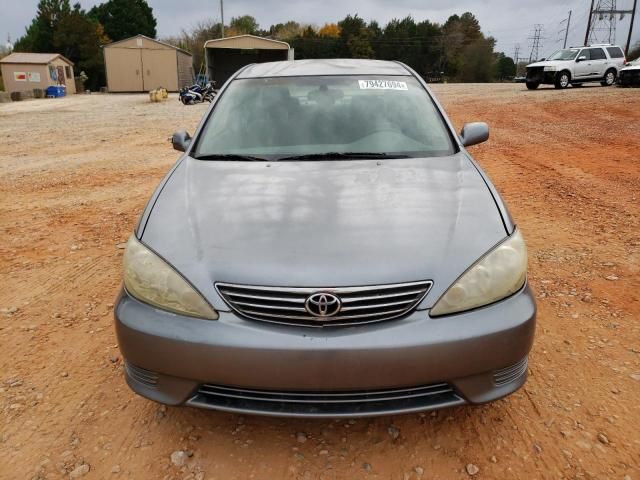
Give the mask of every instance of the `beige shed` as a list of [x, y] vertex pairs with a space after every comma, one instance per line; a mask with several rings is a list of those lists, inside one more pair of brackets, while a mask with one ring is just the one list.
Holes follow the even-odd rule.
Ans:
[[170, 91], [177, 91], [182, 87], [192, 84], [194, 75], [191, 54], [183, 50], [173, 46], [150, 38], [143, 35], [133, 37], [103, 46], [107, 85], [109, 92], [141, 92], [163, 87]]
[[17, 52], [0, 59], [0, 66], [6, 92], [27, 91], [37, 88], [45, 90], [50, 86], [65, 85], [67, 94], [76, 94], [74, 76], [73, 63], [60, 54], [52, 53], [21, 53]]
[[204, 46], [207, 71], [209, 78], [216, 81], [218, 88], [239, 69], [247, 64], [287, 60], [294, 60], [294, 51], [288, 43], [247, 34], [206, 41]]

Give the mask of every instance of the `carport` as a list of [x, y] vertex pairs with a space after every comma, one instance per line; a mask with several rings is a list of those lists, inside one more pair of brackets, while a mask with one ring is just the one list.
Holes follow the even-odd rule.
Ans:
[[241, 35], [221, 39], [209, 40], [205, 43], [205, 57], [207, 72], [210, 79], [216, 81], [219, 87], [240, 68], [248, 64], [287, 60], [293, 60], [294, 52], [286, 42], [263, 38], [252, 35]]

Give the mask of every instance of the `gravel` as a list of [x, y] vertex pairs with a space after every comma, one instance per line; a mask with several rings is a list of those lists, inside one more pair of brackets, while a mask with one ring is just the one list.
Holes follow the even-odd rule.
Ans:
[[185, 451], [180, 450], [178, 451], [174, 451], [171, 455], [171, 463], [176, 466], [181, 467], [185, 465], [189, 457], [188, 453]]
[[471, 463], [468, 463], [465, 468], [468, 475], [473, 476], [479, 473], [480, 469], [475, 465]]
[[400, 436], [400, 430], [396, 427], [392, 425], [390, 426], [389, 426], [387, 430], [392, 439], [395, 440]]
[[90, 466], [87, 464], [83, 464], [78, 466], [73, 470], [69, 473], [69, 478], [74, 479], [82, 477], [87, 474], [90, 470]]

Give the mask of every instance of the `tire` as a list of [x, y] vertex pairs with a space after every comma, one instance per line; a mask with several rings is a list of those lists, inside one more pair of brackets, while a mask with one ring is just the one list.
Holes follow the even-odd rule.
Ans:
[[560, 71], [556, 76], [555, 80], [554, 85], [556, 89], [566, 89], [569, 85], [571, 80], [571, 76], [569, 72], [565, 71]]
[[601, 85], [606, 87], [614, 85], [616, 81], [616, 71], [613, 69], [609, 69], [605, 74], [605, 75], [602, 81], [601, 80]]
[[527, 81], [526, 84], [527, 89], [532, 90], [536, 90], [539, 86], [540, 84], [537, 82], [533, 82]]

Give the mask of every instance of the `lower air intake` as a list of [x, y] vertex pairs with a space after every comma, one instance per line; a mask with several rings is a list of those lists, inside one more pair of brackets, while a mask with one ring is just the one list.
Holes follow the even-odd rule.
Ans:
[[465, 403], [455, 392], [449, 384], [440, 383], [425, 386], [394, 389], [347, 392], [295, 392], [246, 389], [206, 384], [202, 385], [188, 403], [195, 406], [215, 409], [280, 416], [322, 417], [357, 416], [367, 416], [426, 410], [458, 405]]

